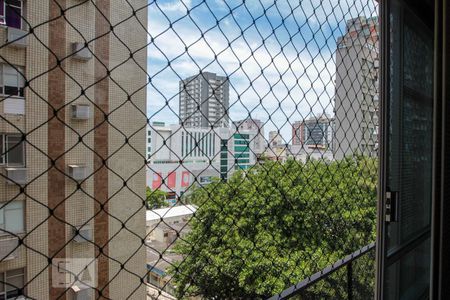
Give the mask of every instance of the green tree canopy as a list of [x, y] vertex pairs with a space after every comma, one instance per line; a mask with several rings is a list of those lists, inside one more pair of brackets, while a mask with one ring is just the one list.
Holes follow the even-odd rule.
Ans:
[[313, 160], [303, 163], [292, 160], [282, 163], [268, 161], [246, 172], [236, 172], [227, 182], [217, 180], [203, 188], [195, 188], [188, 199], [200, 207], [191, 221], [192, 232], [177, 245], [177, 251], [185, 256], [185, 260], [172, 270], [177, 287], [179, 296], [196, 295], [212, 299], [262, 299], [277, 293], [374, 240], [375, 236], [377, 163], [374, 159], [360, 157], [331, 162]]
[[146, 198], [147, 208], [151, 209], [155, 209], [167, 206], [166, 197], [167, 197], [167, 193], [163, 191], [159, 190], [151, 190], [148, 186], [146, 189]]

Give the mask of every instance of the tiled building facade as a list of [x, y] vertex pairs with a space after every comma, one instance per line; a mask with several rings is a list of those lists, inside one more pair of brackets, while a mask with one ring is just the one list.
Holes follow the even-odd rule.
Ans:
[[[144, 0], [81, 1], [75, 0], [12, 1], [21, 4], [22, 28], [17, 28], [15, 21], [8, 24], [8, 10], [3, 11], [5, 24], [0, 27], [0, 56], [2, 67], [2, 99], [0, 103], [0, 127], [2, 152], [0, 187], [0, 280], [7, 283], [0, 291], [0, 299], [13, 297], [21, 293], [33, 299], [76, 299], [80, 296], [120, 299], [128, 298], [143, 299], [146, 291], [140, 280], [145, 274], [145, 255], [141, 239], [145, 234], [145, 208], [142, 201], [145, 196], [145, 131], [146, 91], [142, 88], [146, 83], [146, 35], [147, 18]], [[97, 258], [94, 275], [97, 292], [75, 283], [69, 287], [61, 285], [54, 276], [52, 265], [62, 260], [70, 261], [79, 258]], [[125, 137], [133, 134], [136, 138], [125, 141]], [[124, 223], [134, 235], [122, 229]], [[86, 234], [80, 239], [77, 230]], [[26, 39], [20, 39], [21, 34], [27, 34]], [[24, 289], [14, 289], [9, 283]], [[127, 34], [132, 28], [134, 35]], [[89, 49], [83, 48], [87, 41]], [[20, 239], [24, 245], [18, 246]]]

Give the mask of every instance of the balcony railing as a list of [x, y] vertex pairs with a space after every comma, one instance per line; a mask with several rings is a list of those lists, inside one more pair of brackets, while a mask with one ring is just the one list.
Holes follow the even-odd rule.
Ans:
[[[375, 278], [374, 270], [375, 266], [374, 252], [375, 250], [375, 243], [372, 243], [354, 252], [342, 259], [337, 261], [326, 268], [312, 275], [300, 282], [286, 289], [280, 293], [271, 297], [269, 300], [275, 300], [288, 299], [299, 295], [301, 299], [321, 299], [326, 298], [355, 300], [356, 299], [372, 299], [374, 290], [373, 282], [366, 282], [362, 286], [357, 279], [362, 275]], [[324, 283], [329, 285], [324, 292], [322, 285], [322, 291], [313, 290], [317, 286]], [[361, 268], [358, 263], [365, 258], [364, 266], [368, 266], [370, 268]], [[329, 279], [338, 273], [332, 280]], [[338, 272], [343, 270], [345, 272]]]

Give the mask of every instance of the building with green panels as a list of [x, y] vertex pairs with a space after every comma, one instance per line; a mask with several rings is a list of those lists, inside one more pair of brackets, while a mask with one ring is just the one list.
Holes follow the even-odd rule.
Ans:
[[234, 163], [235, 161], [234, 168], [236, 170], [240, 170], [238, 169], [244, 170], [248, 169], [253, 163], [251, 157], [254, 156], [250, 148], [252, 141], [250, 134], [237, 133], [233, 134], [233, 144], [234, 155]]
[[[179, 195], [190, 187], [192, 183], [197, 182], [204, 183], [215, 177], [226, 181], [237, 170], [246, 170], [256, 162], [255, 147], [255, 137], [258, 131], [242, 130], [237, 131], [230, 128], [203, 128], [183, 127], [179, 125], [169, 125], [154, 122], [149, 126], [147, 139], [148, 157], [148, 174], [147, 178], [148, 186], [152, 186], [155, 178], [166, 178], [172, 173], [174, 186], [169, 187], [163, 183], [161, 189], [168, 192], [174, 192]], [[180, 168], [180, 160], [182, 163]]]
[[228, 148], [228, 140], [224, 139], [222, 139], [221, 142], [220, 161], [220, 176], [222, 180], [226, 180], [228, 176], [227, 175], [229, 169], [228, 166], [228, 157], [229, 153]]

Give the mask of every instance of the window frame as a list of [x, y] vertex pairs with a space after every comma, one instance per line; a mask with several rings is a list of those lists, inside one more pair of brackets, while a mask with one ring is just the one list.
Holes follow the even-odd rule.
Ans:
[[[21, 151], [21, 162], [16, 164], [11, 164], [9, 160], [9, 156], [8, 156], [11, 151], [8, 151], [6, 154], [6, 162], [7, 166], [16, 167], [24, 167], [25, 165], [25, 143], [22, 141], [19, 141], [14, 147], [14, 149], [20, 147]], [[5, 144], [8, 148], [9, 147], [9, 143], [8, 138], [15, 137], [13, 138], [18, 138], [21, 140], [21, 137], [18, 135], [16, 135], [12, 134], [14, 135], [6, 135]]]
[[[7, 16], [6, 11], [7, 6], [17, 9], [20, 11], [20, 24], [18, 29], [22, 30], [24, 26], [23, 22], [24, 6], [24, 1], [22, 0], [16, 0], [20, 2], [20, 7], [15, 5], [5, 3], [8, 0], [0, 0], [0, 4], [1, 5], [3, 6], [3, 15], [0, 14], [0, 25], [15, 28], [17, 27], [10, 26], [7, 24], [6, 19]], [[2, 1], [4, 2], [2, 3], [1, 3]]]
[[[0, 290], [0, 296], [2, 296], [6, 299], [15, 299], [19, 296], [23, 296], [24, 295], [24, 291], [23, 291], [25, 284], [26, 280], [25, 273], [25, 268], [18, 268], [16, 269], [8, 270], [1, 272], [0, 273], [3, 277], [3, 281], [0, 285], [2, 285], [4, 290]], [[23, 286], [19, 288], [15, 288], [14, 291], [21, 290], [21, 293], [18, 294], [8, 298], [8, 292], [12, 292], [11, 291], [7, 291], [7, 285], [11, 286], [12, 285], [8, 284], [8, 279], [12, 278], [16, 278], [20, 276], [22, 278]], [[20, 273], [15, 275], [9, 276], [6, 274], [13, 271], [20, 271]]]
[[[21, 207], [22, 215], [21, 230], [14, 232], [10, 231], [14, 234], [21, 234], [25, 233], [25, 204], [23, 200], [16, 200], [8, 203], [0, 203], [0, 214], [2, 217], [1, 216], [0, 220], [4, 220], [0, 224], [0, 236], [6, 236], [11, 234], [7, 232], [6, 231], [6, 214], [8, 210], [7, 208], [9, 204], [16, 203], [20, 203]], [[15, 208], [11, 209], [10, 207], [9, 211], [13, 210], [17, 210], [19, 208]]]
[[[25, 68], [21, 66], [7, 64], [5, 63], [0, 63], [0, 96], [5, 97], [16, 98], [21, 99], [25, 99], [25, 90], [24, 92], [25, 86]], [[5, 76], [5, 66], [7, 66], [11, 68], [15, 71], [16, 75], [16, 82], [17, 94], [8, 94], [6, 93]], [[23, 78], [22, 83], [21, 81], [21, 77]]]
[[[22, 150], [22, 156], [21, 154], [22, 160], [23, 161], [19, 164], [10, 164], [9, 162], [8, 155], [9, 151], [7, 149], [8, 145], [7, 141], [8, 137], [16, 137], [20, 138], [20, 135], [16, 134], [14, 134], [0, 133], [0, 145], [1, 145], [0, 149], [2, 149], [0, 153], [0, 166], [11, 167], [25, 167], [26, 165], [26, 155], [25, 142], [23, 141], [19, 142], [20, 146]], [[3, 155], [1, 154], [4, 153]]]
[[[6, 25], [6, 5], [5, 0], [1, 0], [0, 1], [0, 6], [4, 7], [3, 8], [3, 13], [0, 13], [0, 25]], [[3, 3], [1, 3], [1, 1], [3, 1]]]

